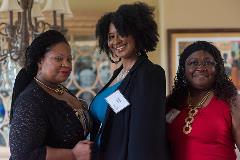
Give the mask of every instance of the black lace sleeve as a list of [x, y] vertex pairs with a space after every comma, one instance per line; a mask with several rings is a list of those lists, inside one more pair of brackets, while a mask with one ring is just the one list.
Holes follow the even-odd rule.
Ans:
[[11, 155], [10, 160], [45, 160], [46, 158], [46, 148], [44, 144], [45, 139], [47, 130], [47, 121], [40, 104], [37, 100], [34, 100], [33, 96], [26, 96], [18, 99], [15, 104], [15, 109], [13, 113], [13, 117], [10, 126], [10, 134], [9, 139]]

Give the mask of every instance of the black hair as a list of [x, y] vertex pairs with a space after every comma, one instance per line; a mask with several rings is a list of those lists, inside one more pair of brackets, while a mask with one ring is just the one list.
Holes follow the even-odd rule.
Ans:
[[114, 13], [112, 12], [108, 12], [110, 13], [107, 13], [101, 17], [98, 21], [97, 25], [96, 26], [96, 36], [98, 39], [98, 43], [100, 44], [98, 44], [100, 49], [100, 53], [103, 52], [107, 53], [108, 56], [110, 52], [111, 52], [108, 46], [108, 36], [109, 26], [112, 21], [113, 21], [113, 17]]
[[215, 81], [212, 87], [214, 91], [214, 95], [218, 98], [223, 100], [228, 103], [230, 103], [231, 98], [232, 98], [237, 95], [237, 90], [233, 83], [232, 82], [225, 73], [224, 64], [220, 51], [211, 43], [206, 41], [198, 41], [191, 44], [187, 47], [184, 50], [182, 54], [180, 54], [179, 64], [176, 76], [174, 80], [174, 84], [171, 95], [169, 96], [167, 102], [169, 107], [170, 106], [175, 106], [173, 105], [180, 107], [186, 99], [188, 92], [189, 86], [185, 76], [185, 63], [187, 58], [194, 52], [202, 50], [203, 51], [207, 52], [211, 55], [212, 55], [214, 59], [216, 62], [216, 70]]
[[154, 19], [154, 12], [153, 14], [154, 9], [146, 4], [141, 2], [137, 2], [132, 4], [125, 4], [120, 6], [115, 12], [111, 12], [107, 13], [100, 18], [97, 24], [96, 29], [96, 36], [99, 42], [100, 53], [105, 52], [109, 58], [111, 52], [108, 46], [108, 35], [110, 23], [113, 23], [117, 30], [120, 35], [123, 36], [132, 35], [136, 42], [136, 46], [138, 50], [138, 52], [142, 53], [146, 53], [150, 51], [155, 51], [158, 40], [159, 35], [157, 29], [157, 25]]
[[64, 43], [68, 44], [68, 43], [64, 36], [59, 32], [55, 30], [48, 30], [48, 31], [41, 33], [38, 37], [34, 39], [30, 45], [26, 50], [25, 55], [25, 61], [24, 68], [21, 69], [17, 75], [15, 81], [13, 89], [11, 107], [10, 116], [10, 120], [11, 120], [14, 108], [13, 107], [14, 103], [19, 95], [27, 86], [33, 79], [36, 75], [38, 71], [38, 63], [44, 56], [49, 50], [52, 47], [58, 43], [64, 42]]

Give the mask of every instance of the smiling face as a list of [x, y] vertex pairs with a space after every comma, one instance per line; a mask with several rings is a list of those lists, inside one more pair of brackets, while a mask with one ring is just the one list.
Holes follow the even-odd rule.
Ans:
[[185, 63], [185, 75], [191, 87], [195, 88], [196, 89], [207, 89], [211, 88], [215, 80], [216, 72], [216, 67], [215, 69], [216, 63], [213, 57], [210, 53], [201, 50], [193, 52], [186, 60]]
[[47, 84], [58, 84], [64, 82], [69, 76], [71, 72], [72, 68], [72, 61], [71, 50], [68, 44], [61, 42], [52, 47], [44, 56], [40, 61], [38, 64], [38, 71], [37, 78], [43, 82]]
[[136, 55], [137, 51], [135, 41], [133, 37], [134, 36], [129, 35], [127, 36], [123, 36], [119, 35], [119, 34], [116, 29], [114, 25], [114, 24], [111, 23], [109, 27], [108, 40], [108, 46], [113, 54], [117, 55], [120, 58], [126, 59], [129, 58], [136, 57]]

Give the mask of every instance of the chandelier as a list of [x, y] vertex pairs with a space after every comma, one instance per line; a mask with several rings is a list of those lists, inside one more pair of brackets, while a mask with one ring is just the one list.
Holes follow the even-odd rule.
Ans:
[[[3, 0], [0, 9], [0, 15], [6, 14], [8, 14], [7, 18], [4, 18], [9, 22], [1, 22], [3, 18], [0, 16], [0, 59], [0, 63], [5, 61], [8, 59], [15, 61], [18, 61], [21, 66], [24, 62], [24, 54], [26, 49], [31, 41], [38, 35], [46, 30], [51, 29], [57, 30], [66, 35], [67, 30], [64, 25], [64, 17], [72, 17], [73, 15], [71, 9], [70, 9], [68, 0]], [[49, 22], [49, 18], [46, 17], [52, 17], [52, 22]]]

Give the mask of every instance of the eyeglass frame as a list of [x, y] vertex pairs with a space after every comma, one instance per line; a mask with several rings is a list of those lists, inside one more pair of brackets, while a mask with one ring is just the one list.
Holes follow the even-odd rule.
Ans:
[[199, 62], [201, 61], [196, 60], [192, 60], [192, 61], [191, 63], [191, 59], [190, 61], [186, 61], [185, 64], [190, 67], [193, 68], [197, 68], [201, 66], [208, 68], [212, 67], [216, 67], [217, 64], [218, 63], [213, 60], [206, 60]]

